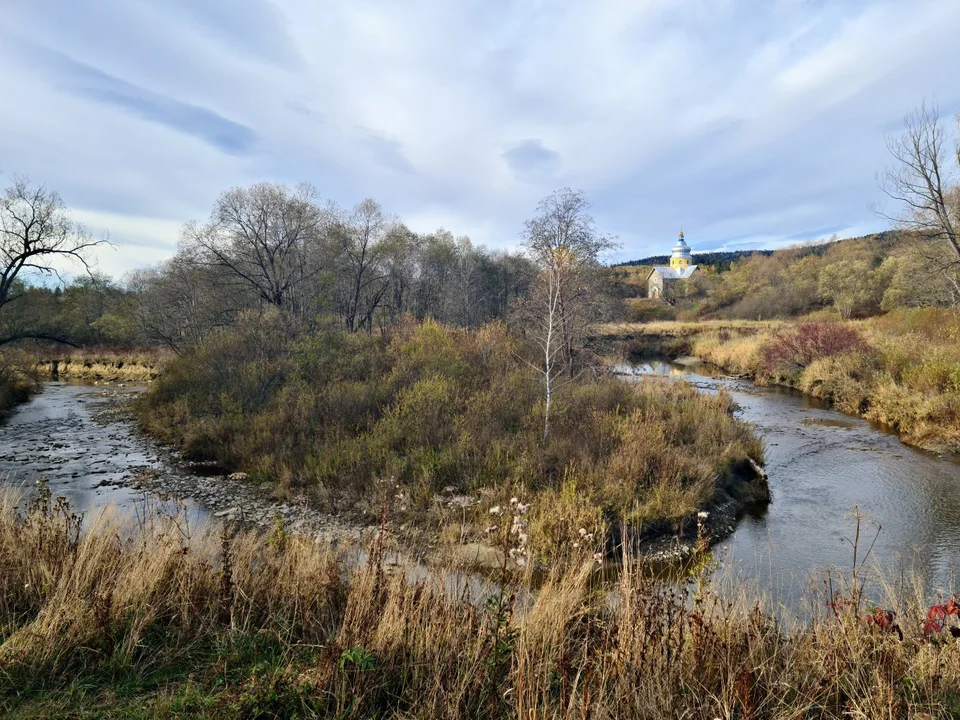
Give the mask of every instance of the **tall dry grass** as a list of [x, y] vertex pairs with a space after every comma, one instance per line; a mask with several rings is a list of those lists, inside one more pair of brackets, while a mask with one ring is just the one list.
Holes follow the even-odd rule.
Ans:
[[[711, 322], [687, 324], [660, 323], [644, 326], [640, 344], [648, 337], [682, 337], [689, 352], [732, 373], [750, 376], [760, 384], [785, 384], [832, 403], [841, 411], [865, 417], [897, 430], [905, 442], [930, 450], [945, 452], [960, 452], [960, 315], [956, 311], [934, 308], [893, 311], [883, 316], [857, 321], [799, 320], [791, 323]], [[824, 347], [816, 357], [772, 365], [768, 360], [792, 344], [791, 339], [807, 325], [835, 325], [854, 333], [860, 340], [845, 347]]]
[[441, 574], [418, 577], [383, 565], [382, 542], [375, 543], [368, 562], [351, 571], [328, 548], [282, 533], [185, 531], [172, 519], [155, 518], [137, 525], [106, 515], [82, 531], [67, 506], [47, 497], [19, 510], [9, 494], [0, 499], [0, 706], [6, 717], [455, 718], [883, 718], [955, 717], [960, 710], [960, 649], [949, 633], [923, 634], [924, 608], [911, 597], [893, 598], [899, 613], [888, 622], [851, 592], [811, 597], [811, 619], [788, 626], [774, 618], [766, 598], [720, 592], [703, 578], [688, 586], [653, 581], [628, 559], [613, 586], [596, 583], [589, 554], [555, 566], [536, 589], [530, 571], [504, 565], [499, 581], [473, 596]]
[[121, 349], [89, 347], [84, 348], [35, 351], [31, 353], [34, 357], [32, 364], [36, 373], [44, 379], [99, 380], [135, 383], [148, 382], [156, 379], [161, 373], [164, 365], [172, 359], [172, 353], [162, 348]]

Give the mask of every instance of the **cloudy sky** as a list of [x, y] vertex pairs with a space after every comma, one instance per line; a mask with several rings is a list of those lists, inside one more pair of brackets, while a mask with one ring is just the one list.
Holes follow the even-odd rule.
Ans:
[[371, 196], [417, 231], [446, 228], [490, 247], [512, 246], [539, 198], [563, 185], [586, 190], [601, 230], [621, 236], [621, 260], [668, 250], [681, 224], [694, 249], [770, 247], [833, 234], [854, 235], [884, 227], [869, 208], [881, 197], [873, 175], [887, 163], [883, 136], [901, 127], [903, 115], [924, 99], [937, 99], [943, 117], [960, 110], [960, 65], [955, 44], [960, 22], [959, 0], [685, 0], [340, 0], [4, 0], [0, 23], [0, 172], [25, 174], [59, 191], [78, 218], [97, 232], [108, 231], [117, 248], [101, 252], [100, 268], [111, 273], [158, 262], [172, 253], [183, 221], [206, 218], [217, 195], [227, 187], [263, 180], [313, 183], [322, 195], [348, 207]]

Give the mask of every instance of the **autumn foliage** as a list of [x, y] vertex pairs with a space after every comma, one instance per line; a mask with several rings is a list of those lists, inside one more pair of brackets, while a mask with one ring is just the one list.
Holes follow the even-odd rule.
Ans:
[[808, 321], [789, 328], [777, 331], [762, 349], [762, 361], [765, 371], [772, 375], [789, 375], [800, 371], [818, 359], [867, 349], [866, 343], [858, 331], [848, 325], [827, 321]]

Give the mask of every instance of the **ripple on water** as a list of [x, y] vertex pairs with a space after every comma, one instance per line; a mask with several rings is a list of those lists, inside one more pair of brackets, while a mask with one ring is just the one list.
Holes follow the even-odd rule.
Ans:
[[861, 534], [871, 540], [881, 527], [869, 560], [889, 576], [899, 577], [901, 571], [916, 573], [931, 596], [938, 589], [956, 587], [960, 571], [960, 515], [960, 463], [954, 458], [944, 458], [904, 445], [893, 432], [862, 419], [841, 414], [817, 400], [788, 389], [758, 387], [744, 381], [709, 376], [700, 367], [693, 369], [649, 362], [633, 369], [631, 375], [658, 374], [691, 381], [699, 388], [728, 391], [738, 407], [737, 416], [750, 423], [765, 440], [767, 466], [773, 499], [763, 516], [742, 521], [726, 544], [725, 565], [745, 574], [761, 586], [776, 588], [786, 603], [793, 604], [808, 587], [810, 575], [830, 567], [849, 568], [852, 558], [849, 540], [855, 531], [852, 509], [856, 506], [865, 517]]

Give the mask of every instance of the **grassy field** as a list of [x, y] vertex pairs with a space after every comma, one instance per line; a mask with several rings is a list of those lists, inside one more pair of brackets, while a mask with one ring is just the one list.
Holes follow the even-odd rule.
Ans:
[[[627, 562], [612, 587], [596, 584], [592, 546], [554, 565], [549, 577], [534, 589], [530, 567], [506, 562], [496, 580], [480, 587], [437, 573], [421, 579], [383, 562], [392, 519], [371, 543], [369, 561], [352, 568], [327, 547], [285, 533], [280, 525], [268, 533], [187, 530], [177, 518], [148, 514], [136, 525], [106, 513], [83, 530], [67, 506], [44, 495], [24, 509], [8, 494], [0, 498], [0, 706], [5, 718], [582, 718], [949, 718], [960, 714], [960, 647], [950, 634], [956, 620], [952, 603], [928, 609], [904, 586], [877, 609], [862, 601], [862, 592], [834, 575], [832, 595], [810, 594], [810, 620], [789, 624], [776, 620], [768, 599], [715, 587], [699, 575], [687, 586], [656, 583]], [[516, 543], [525, 515], [506, 501], [510, 510], [491, 519], [504, 546]]]
[[830, 401], [841, 411], [862, 416], [897, 430], [905, 442], [933, 451], [960, 452], [960, 313], [934, 308], [896, 311], [870, 319], [839, 322], [805, 318], [790, 322], [712, 321], [693, 323], [652, 323], [640, 326], [622, 325], [603, 326], [602, 332], [611, 336], [636, 338], [637, 346], [657, 342], [682, 354], [693, 354], [732, 373], [750, 376], [760, 384], [782, 384], [795, 387], [810, 395]]

